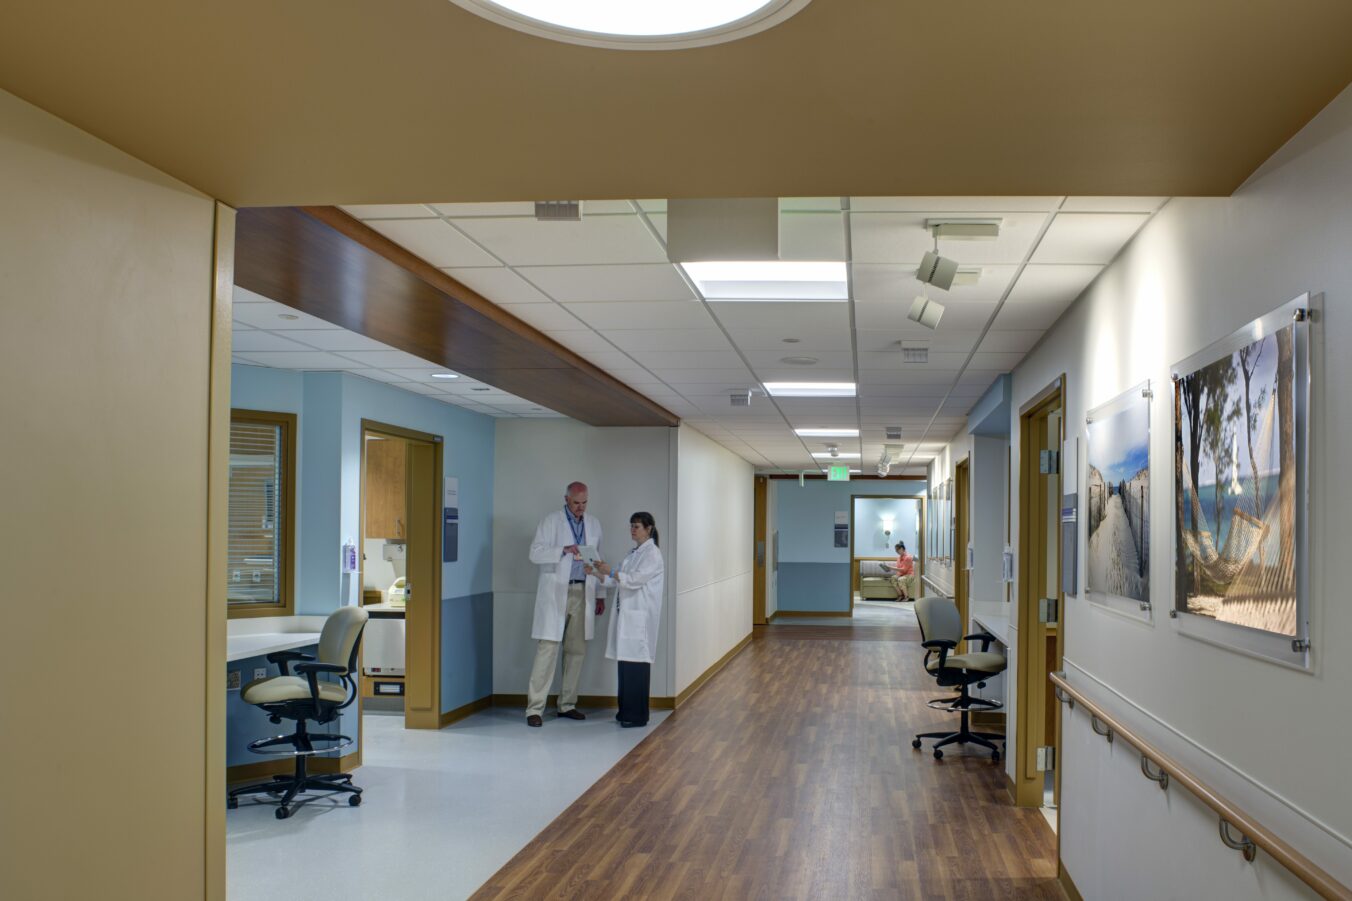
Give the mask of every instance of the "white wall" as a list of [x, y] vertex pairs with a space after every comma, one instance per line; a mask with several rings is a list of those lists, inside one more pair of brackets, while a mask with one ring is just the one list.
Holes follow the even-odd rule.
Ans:
[[[0, 657], [0, 833], [0, 897], [184, 899], [222, 892], [223, 824], [206, 803], [223, 773], [209, 774], [202, 752], [210, 733], [203, 711], [209, 687], [225, 677], [204, 667], [207, 615], [208, 442], [215, 203], [211, 199], [5, 92], [0, 92], [0, 420], [0, 541], [10, 561], [4, 583], [6, 647]], [[129, 688], [154, 685], [154, 702], [133, 696]]]
[[751, 633], [752, 619], [754, 474], [752, 466], [690, 426], [680, 426], [677, 438], [677, 515], [674, 683], [678, 694]]
[[1002, 579], [1002, 556], [1005, 543], [1008, 506], [1008, 443], [1006, 439], [974, 435], [971, 439], [970, 531], [973, 548], [973, 566], [969, 580], [970, 610], [1005, 612], [1005, 585]]
[[[650, 688], [652, 696], [673, 696], [670, 656], [672, 637], [673, 563], [671, 477], [673, 458], [673, 430], [665, 428], [597, 428], [568, 419], [524, 419], [497, 421], [494, 464], [493, 571], [493, 693], [498, 694], [525, 694], [536, 643], [530, 638], [538, 571], [528, 560], [529, 545], [542, 516], [563, 506], [565, 487], [575, 479], [589, 484], [589, 514], [599, 517], [603, 531], [602, 551], [608, 560], [618, 560], [632, 547], [627, 524], [632, 513], [645, 510], [654, 516], [666, 562], [667, 583], [660, 642]], [[596, 637], [589, 645], [580, 688], [582, 694], [614, 695], [616, 691], [616, 664], [604, 658], [606, 629], [612, 612], [611, 607], [596, 623]], [[461, 472], [462, 483], [474, 474]]]
[[[1147, 734], [1348, 884], [1352, 884], [1352, 779], [1347, 774], [1352, 728], [1352, 606], [1343, 587], [1348, 536], [1352, 533], [1352, 483], [1332, 468], [1352, 444], [1352, 420], [1346, 400], [1352, 381], [1352, 235], [1352, 92], [1349, 88], [1229, 199], [1177, 199], [1169, 203], [1058, 323], [1014, 373], [1014, 411], [1061, 372], [1067, 373], [1068, 434], [1082, 436], [1085, 411], [1146, 378], [1157, 388], [1151, 423], [1154, 506], [1152, 597], [1171, 598], [1172, 497], [1170, 365], [1305, 291], [1325, 292], [1325, 320], [1314, 329], [1316, 352], [1323, 343], [1322, 378], [1316, 361], [1311, 462], [1313, 673], [1296, 671], [1191, 639], [1167, 615], [1168, 603], [1157, 604], [1153, 622], [1139, 623], [1080, 601], [1069, 602], [1064, 613], [1066, 667], [1072, 680], [1139, 725]], [[1215, 818], [1202, 813], [1180, 788], [1166, 795], [1141, 777], [1133, 754], [1095, 739], [1078, 713], [1065, 724], [1061, 849], [1067, 869], [1086, 898], [1279, 898], [1298, 894], [1262, 852], [1252, 866], [1218, 844]]]
[[[951, 560], [943, 561], [934, 558], [938, 548], [926, 545], [925, 552], [924, 578], [927, 584], [921, 587], [923, 593], [928, 594], [936, 591], [945, 596], [954, 597], [956, 588], [955, 563], [960, 565], [965, 559], [965, 549], [952, 549], [947, 555]], [[955, 439], [937, 455], [930, 465], [928, 474], [931, 485], [940, 486], [955, 476], [956, 465], [970, 455], [972, 438], [964, 434]], [[927, 507], [926, 516], [935, 516], [939, 510]], [[947, 519], [939, 525], [947, 529]], [[929, 524], [927, 520], [925, 534], [929, 535]], [[955, 497], [950, 499], [950, 503], [956, 503]]]

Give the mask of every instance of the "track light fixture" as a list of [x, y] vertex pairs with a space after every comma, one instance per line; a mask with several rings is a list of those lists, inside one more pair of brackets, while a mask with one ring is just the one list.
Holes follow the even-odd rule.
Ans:
[[908, 318], [930, 329], [936, 329], [942, 317], [945, 310], [944, 306], [922, 294], [915, 298], [908, 313]]

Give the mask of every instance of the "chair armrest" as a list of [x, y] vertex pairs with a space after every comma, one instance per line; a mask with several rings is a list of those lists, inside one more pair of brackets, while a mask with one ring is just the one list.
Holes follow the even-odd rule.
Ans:
[[322, 672], [346, 675], [348, 671], [346, 666], [328, 663], [310, 662], [298, 663], [295, 668], [297, 675], [302, 675], [307, 678], [313, 701], [318, 704], [320, 698], [317, 675]]
[[989, 651], [990, 644], [995, 641], [995, 637], [987, 632], [979, 632], [964, 636], [964, 641], [969, 641], [978, 640], [982, 641], [982, 652]]
[[267, 654], [265, 659], [278, 666], [282, 675], [289, 675], [288, 663], [298, 661], [313, 661], [315, 657], [293, 650], [286, 650], [282, 651], [278, 651]]
[[936, 639], [922, 642], [921, 646], [927, 649], [926, 659], [928, 659], [930, 653], [937, 649], [939, 656], [939, 666], [942, 670], [946, 665], [946, 660], [949, 652], [957, 647], [957, 643], [949, 640], [941, 639]]

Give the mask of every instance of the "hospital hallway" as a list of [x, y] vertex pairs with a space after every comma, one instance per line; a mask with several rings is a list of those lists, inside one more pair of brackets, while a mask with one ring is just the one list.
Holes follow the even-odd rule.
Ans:
[[755, 640], [490, 879], [473, 898], [918, 899], [1063, 898], [1056, 882], [1056, 839], [1039, 811], [1011, 806], [1003, 768], [984, 751], [954, 749], [940, 761], [910, 746], [913, 733], [955, 726], [957, 717], [926, 708], [925, 701], [942, 694], [924, 671], [918, 633], [913, 629], [781, 625], [755, 626]]

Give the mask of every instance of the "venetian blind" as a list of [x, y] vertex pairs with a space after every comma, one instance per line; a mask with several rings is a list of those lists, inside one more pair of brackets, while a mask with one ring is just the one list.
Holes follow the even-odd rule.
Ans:
[[228, 603], [233, 604], [282, 604], [280, 587], [283, 583], [282, 552], [283, 518], [291, 513], [283, 508], [285, 470], [283, 466], [285, 430], [281, 424], [233, 419], [231, 426], [230, 455], [228, 555]]

